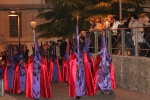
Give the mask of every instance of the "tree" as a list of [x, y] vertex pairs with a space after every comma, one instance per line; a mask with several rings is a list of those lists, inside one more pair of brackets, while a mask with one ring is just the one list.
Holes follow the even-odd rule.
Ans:
[[[79, 30], [88, 30], [89, 28], [89, 23], [88, 21], [90, 17], [101, 18], [111, 14], [114, 15], [119, 15], [119, 0], [49, 0], [51, 6], [52, 4], [53, 8], [51, 11], [43, 12], [45, 13], [41, 13], [35, 18], [40, 18], [45, 20], [48, 22], [38, 25], [37, 27], [37, 31], [41, 33], [41, 34], [38, 36], [42, 38], [59, 37], [66, 37], [70, 36], [75, 33], [75, 28], [77, 21], [77, 13], [79, 16]], [[128, 15], [128, 13], [127, 8], [131, 7], [137, 9], [139, 8], [140, 4], [145, 4], [145, 1], [147, 0], [122, 0], [123, 14], [123, 16]]]

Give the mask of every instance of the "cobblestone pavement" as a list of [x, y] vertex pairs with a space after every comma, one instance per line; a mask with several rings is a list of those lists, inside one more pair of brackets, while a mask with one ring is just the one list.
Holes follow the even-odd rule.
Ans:
[[[98, 90], [94, 96], [85, 96], [80, 99], [81, 100], [150, 100], [150, 95], [148, 94], [144, 94], [136, 92], [124, 90], [118, 88], [114, 90], [115, 93], [111, 95], [108, 95], [108, 93], [103, 94], [105, 95], [100, 95], [100, 93]], [[65, 83], [59, 83], [53, 82], [55, 83], [51, 83], [52, 93], [52, 98], [47, 99], [45, 98], [40, 98], [40, 100], [75, 100], [75, 98], [70, 98], [68, 95], [68, 90], [69, 88], [67, 84]], [[0, 97], [0, 100], [35, 100], [32, 98], [26, 99], [25, 96], [25, 94], [5, 94], [5, 96], [4, 97]]]

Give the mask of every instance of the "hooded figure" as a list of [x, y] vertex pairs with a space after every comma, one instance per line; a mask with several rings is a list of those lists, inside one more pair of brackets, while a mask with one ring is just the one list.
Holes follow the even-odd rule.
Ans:
[[[76, 25], [76, 42], [75, 40], [76, 46], [74, 50], [70, 55], [69, 64], [70, 68], [69, 83], [69, 96], [72, 97], [77, 98], [75, 99], [80, 99], [82, 96], [87, 95], [91, 96], [95, 94], [94, 87], [94, 83], [91, 71], [90, 64], [88, 60], [87, 55], [86, 53], [88, 49], [86, 48], [88, 47], [83, 46], [83, 44], [79, 44], [78, 25], [77, 27]], [[82, 49], [85, 47], [85, 51]]]
[[91, 72], [93, 73], [94, 69], [94, 59], [89, 50], [90, 40], [90, 34], [88, 34], [87, 37], [85, 45], [83, 51], [86, 53], [88, 61], [90, 65]]
[[16, 67], [15, 69], [14, 80], [13, 93], [15, 94], [16, 93], [20, 93], [25, 92], [26, 82], [26, 78], [27, 66], [24, 60], [23, 54], [22, 53], [22, 49], [20, 41], [20, 37], [19, 39], [19, 44], [18, 48], [19, 46], [18, 50], [19, 50], [17, 59], [19, 62], [19, 63]]
[[54, 42], [53, 54], [51, 58], [50, 59], [50, 67], [49, 76], [49, 80], [50, 82], [55, 81], [53, 82], [58, 82], [62, 81], [61, 73], [60, 68], [58, 61], [58, 58], [56, 56], [56, 45]]
[[63, 56], [62, 65], [62, 80], [66, 82], [70, 81], [69, 80], [69, 54], [70, 56], [69, 51], [69, 47], [70, 43], [69, 45], [69, 39], [66, 47], [66, 50], [64, 58]]
[[114, 75], [114, 70], [113, 66], [112, 59], [108, 53], [106, 48], [106, 44], [105, 39], [104, 32], [102, 29], [102, 48], [99, 54], [97, 55], [95, 65], [94, 74], [95, 86], [95, 90], [99, 87], [100, 90], [103, 95], [105, 93], [103, 92], [109, 91], [109, 94], [115, 93], [113, 91], [113, 88], [116, 88], [115, 80]]
[[10, 92], [12, 92], [13, 86], [14, 82], [13, 84], [14, 80], [14, 73], [15, 67], [13, 55], [12, 48], [12, 44], [10, 44], [9, 49], [8, 58], [6, 62], [7, 62], [6, 65], [5, 71], [4, 74], [5, 87], [5, 91]]
[[45, 60], [42, 59], [40, 53], [36, 37], [36, 34], [34, 30], [33, 29], [34, 35], [35, 51], [33, 52], [35, 52], [32, 60], [30, 60], [28, 67], [27, 74], [26, 89], [26, 98], [35, 98], [35, 100], [39, 100], [40, 97], [50, 98], [52, 97], [50, 84], [49, 84], [48, 80], [48, 76], [47, 67], [45, 64]]
[[27, 65], [24, 60], [23, 55], [19, 55], [18, 57], [19, 63], [16, 67], [15, 69], [14, 82], [13, 90], [13, 94], [25, 92], [26, 82], [27, 67]]

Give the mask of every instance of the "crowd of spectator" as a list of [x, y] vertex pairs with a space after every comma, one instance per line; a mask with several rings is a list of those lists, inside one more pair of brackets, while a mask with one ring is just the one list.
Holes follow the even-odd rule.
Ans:
[[[97, 19], [91, 18], [90, 21], [91, 27], [89, 31], [90, 32], [97, 32], [101, 33], [100, 31], [105, 28], [104, 22], [107, 21], [109, 21], [109, 28], [107, 29], [111, 30], [111, 36], [112, 40], [111, 42], [112, 54], [118, 54], [118, 55], [122, 54], [121, 50], [122, 46], [122, 34], [124, 34], [125, 50], [125, 54], [123, 55], [127, 55], [134, 56], [135, 54], [135, 45], [137, 42], [138, 46], [139, 55], [142, 56], [150, 57], [150, 51], [145, 49], [150, 49], [150, 14], [148, 13], [137, 14], [134, 12], [130, 12], [128, 16], [129, 17], [119, 19], [119, 16], [115, 15], [109, 15], [105, 18]], [[137, 39], [136, 37], [135, 33], [136, 35], [137, 33]], [[122, 29], [123, 31], [120, 30]], [[100, 40], [99, 43], [100, 45]], [[99, 35], [101, 35], [100, 33]], [[92, 41], [94, 41], [93, 39]]]

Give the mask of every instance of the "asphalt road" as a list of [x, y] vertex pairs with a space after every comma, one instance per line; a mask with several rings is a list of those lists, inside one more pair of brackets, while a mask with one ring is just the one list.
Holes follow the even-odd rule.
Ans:
[[[150, 100], [150, 94], [144, 94], [132, 91], [129, 91], [117, 88], [117, 89], [114, 90], [115, 93], [111, 95], [110, 96], [107, 92], [103, 95], [100, 95], [100, 91], [97, 91], [95, 95], [91, 96], [85, 96], [80, 99], [81, 100]], [[69, 88], [67, 84], [66, 83], [62, 83], [54, 82], [55, 83], [51, 83], [52, 93], [52, 98], [47, 99], [45, 98], [40, 98], [40, 100], [76, 100], [75, 98], [71, 98], [68, 96], [68, 92]], [[25, 98], [25, 94], [12, 94], [8, 93], [10, 94], [5, 94], [5, 96], [4, 97], [0, 97], [0, 100], [35, 100], [32, 98], [25, 99], [27, 98]]]

